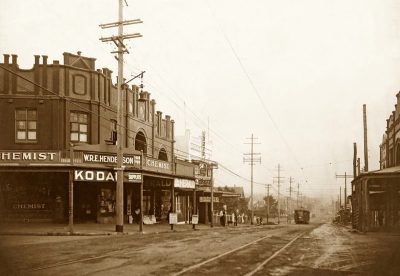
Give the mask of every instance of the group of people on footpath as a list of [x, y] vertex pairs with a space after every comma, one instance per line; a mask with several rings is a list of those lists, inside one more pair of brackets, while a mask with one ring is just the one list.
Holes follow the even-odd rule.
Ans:
[[236, 209], [231, 215], [227, 214], [227, 209], [225, 204], [223, 208], [220, 212], [220, 224], [225, 227], [226, 225], [233, 224], [233, 226], [237, 226], [239, 221], [242, 223], [244, 223], [244, 214], [240, 215], [239, 213], [239, 209]]

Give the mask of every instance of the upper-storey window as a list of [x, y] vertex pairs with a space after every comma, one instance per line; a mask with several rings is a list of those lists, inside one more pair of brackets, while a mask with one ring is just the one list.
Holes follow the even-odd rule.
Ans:
[[70, 115], [70, 140], [75, 142], [79, 142], [86, 143], [88, 142], [88, 116], [86, 113], [76, 112], [71, 112]]
[[36, 142], [37, 140], [37, 110], [35, 109], [23, 108], [19, 109], [16, 109], [15, 113], [16, 133], [16, 141], [19, 142]]

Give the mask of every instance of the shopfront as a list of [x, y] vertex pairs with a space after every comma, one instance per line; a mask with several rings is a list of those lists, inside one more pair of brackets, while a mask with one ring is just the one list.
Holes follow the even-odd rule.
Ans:
[[32, 221], [50, 221], [61, 222], [65, 221], [67, 212], [68, 196], [68, 172], [44, 171], [36, 172], [20, 170], [16, 170], [10, 171], [4, 171], [0, 172], [0, 219], [3, 223], [12, 221], [19, 222], [23, 221], [27, 222]]
[[190, 179], [174, 178], [175, 211], [178, 217], [178, 222], [191, 223], [191, 218], [193, 214], [197, 213], [197, 209], [195, 201], [195, 181]]

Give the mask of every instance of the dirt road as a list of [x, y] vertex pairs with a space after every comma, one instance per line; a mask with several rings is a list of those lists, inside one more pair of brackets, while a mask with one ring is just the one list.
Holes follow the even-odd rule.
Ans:
[[259, 226], [219, 228], [197, 231], [163, 233], [147, 235], [91, 237], [50, 237], [46, 242], [46, 237], [41, 237], [36, 242], [33, 238], [4, 237], [1, 248], [3, 274], [24, 275], [199, 275], [345, 275], [357, 274], [364, 275], [368, 273], [372, 275], [398, 275], [400, 259], [399, 253], [400, 243], [400, 236], [380, 233], [368, 234], [351, 233], [348, 229], [326, 224], [311, 224], [309, 225]]

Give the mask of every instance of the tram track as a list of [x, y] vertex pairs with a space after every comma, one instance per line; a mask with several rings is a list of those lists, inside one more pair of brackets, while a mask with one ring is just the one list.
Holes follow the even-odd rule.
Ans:
[[[110, 251], [96, 256], [86, 257], [58, 262], [26, 269], [19, 270], [20, 273], [33, 273], [43, 271], [50, 271], [53, 269], [55, 269], [81, 263], [87, 263], [98, 260], [109, 258], [120, 257], [118, 256], [125, 257], [134, 256], [134, 255], [146, 250], [149, 250], [156, 245], [153, 243], [147, 245], [139, 246], [134, 248], [130, 247], [126, 247], [119, 249]], [[172, 246], [173, 244], [182, 243], [187, 243], [191, 241], [197, 241], [200, 237], [196, 236], [192, 236], [179, 239], [175, 239], [167, 241], [162, 245], [165, 247]], [[237, 229], [231, 228], [233, 229], [225, 229], [228, 230], [226, 233], [227, 234], [233, 235], [241, 233]], [[248, 231], [255, 235], [263, 230], [256, 228], [249, 228]], [[207, 237], [211, 240], [214, 237]], [[261, 239], [267, 238], [266, 236]]]
[[[229, 257], [229, 255], [236, 254], [242, 250], [246, 249], [248, 250], [250, 246], [256, 245], [260, 242], [268, 239], [273, 237], [275, 237], [271, 235], [267, 235], [261, 238], [260, 238], [238, 247], [203, 261], [197, 264], [187, 267], [176, 273], [172, 274], [172, 276], [184, 275], [186, 273], [193, 273], [197, 275], [196, 270], [197, 270], [206, 265], [209, 265], [216, 261], [225, 257]], [[259, 271], [269, 262], [275, 258], [302, 236], [311, 229], [308, 229], [303, 231], [299, 234], [292, 238], [282, 246], [265, 259], [258, 261], [253, 269], [245, 274], [243, 275], [249, 276], [253, 275]]]
[[[76, 259], [68, 261], [60, 262], [34, 268], [26, 270], [22, 270], [21, 272], [32, 272], [44, 270], [54, 268], [65, 266], [78, 263], [89, 262], [95, 260], [102, 259], [115, 256], [125, 255], [133, 252], [133, 249], [129, 250], [129, 248], [121, 248], [123, 249], [114, 250], [102, 255], [85, 258], [80, 259]], [[190, 238], [187, 238], [175, 240], [166, 243], [180, 242], [183, 242], [198, 239], [194, 237]], [[146, 245], [148, 246], [143, 246], [135, 248], [134, 252], [136, 252], [150, 248], [150, 247], [154, 245]]]

